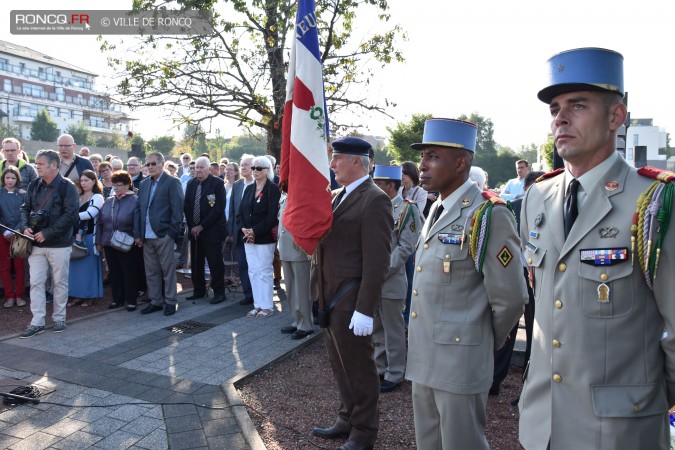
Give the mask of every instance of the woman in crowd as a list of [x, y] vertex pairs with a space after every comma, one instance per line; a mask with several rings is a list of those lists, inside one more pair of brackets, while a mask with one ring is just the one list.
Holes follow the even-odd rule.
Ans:
[[[236, 285], [238, 282], [238, 266], [236, 263], [236, 254], [235, 256], [236, 247], [233, 236], [227, 236], [226, 240], [223, 247], [223, 258], [226, 263], [225, 270], [225, 285]], [[230, 216], [231, 189], [235, 182], [240, 179], [239, 166], [235, 162], [227, 164], [225, 172], [226, 206], [225, 204], [226, 229], [230, 229], [227, 223], [231, 220], [236, 220], [236, 218]]]
[[111, 166], [109, 162], [104, 161], [99, 164], [99, 172], [100, 178], [102, 185], [102, 194], [104, 198], [108, 198], [112, 190], [112, 179], [111, 179], [113, 171]]
[[273, 260], [277, 237], [278, 217], [280, 194], [278, 187], [272, 181], [274, 176], [270, 160], [263, 156], [254, 158], [252, 167], [254, 182], [244, 190], [240, 208], [236, 218], [237, 228], [243, 237], [248, 267], [248, 273], [252, 287], [254, 302], [254, 309], [248, 313], [248, 317], [266, 318], [273, 314]]
[[402, 168], [402, 184], [399, 192], [403, 198], [413, 201], [418, 207], [421, 217], [423, 223], [424, 221], [424, 215], [422, 215], [427, 201], [427, 192], [419, 185], [419, 170], [416, 164], [411, 161], [406, 161], [401, 164]]
[[104, 201], [101, 183], [93, 171], [88, 169], [81, 172], [79, 185], [80, 197], [79, 222], [76, 228], [75, 240], [81, 242], [87, 248], [88, 256], [70, 262], [69, 277], [69, 296], [74, 298], [68, 306], [75, 306], [79, 304], [83, 306], [90, 306], [95, 299], [103, 296], [101, 256], [94, 246], [96, 226], [100, 211]]
[[110, 162], [110, 164], [112, 168], [113, 173], [119, 171], [123, 170], [124, 166], [124, 164], [122, 160], [118, 158], [114, 157]]
[[177, 169], [178, 169], [177, 165], [173, 162], [171, 161], [167, 161], [164, 166], [166, 173], [167, 173], [173, 177], [176, 177]]
[[99, 250], [104, 249], [108, 263], [110, 274], [112, 294], [112, 302], [108, 308], [113, 309], [126, 305], [127, 311], [131, 312], [136, 310], [137, 304], [138, 278], [141, 271], [142, 257], [142, 250], [134, 244], [128, 252], [121, 251], [111, 246], [111, 237], [115, 230], [123, 232], [133, 236], [133, 221], [134, 211], [138, 198], [133, 189], [133, 180], [127, 171], [118, 171], [113, 174], [112, 178], [114, 193], [103, 205], [97, 226], [96, 245]]
[[[0, 239], [0, 269], [6, 300], [3, 307], [8, 308], [15, 306], [23, 307], [27, 304], [24, 299], [25, 259], [10, 256], [10, 245], [13, 239], [22, 239], [12, 233], [4, 229], [0, 231], [3, 235]], [[7, 166], [2, 174], [2, 187], [0, 191], [0, 223], [5, 226], [17, 230], [20, 223], [20, 207], [24, 200], [24, 194], [20, 192], [18, 188], [21, 178], [19, 170], [13, 166]], [[10, 270], [13, 263], [14, 267], [14, 283], [13, 283]]]
[[94, 171], [97, 175], [100, 175], [98, 168], [103, 159], [102, 155], [98, 154], [91, 154], [88, 159], [89, 159], [93, 167]]

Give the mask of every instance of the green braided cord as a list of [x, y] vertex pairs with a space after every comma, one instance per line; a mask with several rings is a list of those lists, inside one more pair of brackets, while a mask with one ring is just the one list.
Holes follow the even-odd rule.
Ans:
[[645, 255], [644, 244], [645, 246], [644, 237], [644, 217], [648, 206], [654, 191], [661, 181], [655, 181], [649, 186], [648, 190], [641, 194], [638, 199], [637, 204], [638, 219], [637, 224], [638, 228], [636, 237], [637, 239], [637, 248], [638, 258], [641, 270], [644, 270], [644, 264], [645, 258], [649, 255]]
[[[671, 215], [673, 198], [673, 193], [674, 187], [672, 183], [667, 183], [662, 192], [661, 207], [658, 214], [657, 219], [659, 223], [659, 232], [653, 249], [652, 250], [655, 256], [657, 248], [661, 248], [667, 231], [668, 229]], [[655, 275], [656, 267], [655, 268], [656, 261], [656, 257], [651, 259], [650, 266], [650, 270], [652, 281]]]
[[489, 234], [490, 221], [491, 217], [491, 212], [494, 206], [492, 202], [488, 201], [489, 205], [485, 209], [484, 215], [488, 215], [487, 216], [484, 233], [484, 237], [483, 244], [479, 261], [479, 275], [483, 278], [483, 268], [485, 256]]

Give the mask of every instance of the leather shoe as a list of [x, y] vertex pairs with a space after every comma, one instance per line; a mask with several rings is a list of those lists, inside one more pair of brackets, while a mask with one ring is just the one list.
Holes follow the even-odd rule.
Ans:
[[158, 311], [160, 311], [164, 308], [160, 305], [155, 305], [151, 303], [141, 310], [141, 314], [149, 314]]
[[164, 316], [169, 316], [173, 315], [177, 311], [178, 307], [177, 303], [176, 305], [166, 305], [164, 308]]
[[347, 437], [349, 435], [349, 431], [342, 430], [335, 425], [326, 428], [316, 427], [313, 428], [313, 433], [317, 436], [327, 439], [334, 439], [343, 437]]
[[253, 298], [245, 298], [241, 300], [240, 300], [239, 304], [242, 305], [249, 305], [254, 303]]
[[208, 298], [208, 295], [206, 294], [194, 294], [186, 297], [186, 300], [196, 300], [204, 298]]
[[292, 334], [296, 332], [297, 328], [292, 326], [286, 326], [281, 328], [281, 333], [286, 334]]
[[291, 339], [296, 340], [302, 339], [308, 336], [314, 332], [313, 330], [308, 331], [302, 330], [297, 330], [291, 335]]
[[387, 380], [382, 380], [380, 383], [380, 392], [384, 393], [385, 392], [390, 392], [397, 388], [400, 384], [401, 383], [397, 383]]
[[361, 444], [351, 440], [348, 440], [347, 442], [337, 449], [338, 450], [373, 450], [374, 447], [371, 445], [367, 445]]
[[214, 298], [210, 300], [209, 304], [218, 304], [223, 302], [227, 300], [226, 296], [224, 294], [222, 295], [218, 295], [214, 296]]

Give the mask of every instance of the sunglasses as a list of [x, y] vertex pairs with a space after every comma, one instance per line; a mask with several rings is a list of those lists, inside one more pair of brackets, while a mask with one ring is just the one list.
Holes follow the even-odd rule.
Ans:
[[145, 167], [151, 167], [151, 166], [153, 167], [157, 165], [159, 163], [155, 161], [151, 161], [153, 162], [149, 162], [145, 164]]
[[252, 165], [251, 170], [256, 171], [262, 171], [268, 169], [268, 167], [258, 166], [253, 166]]

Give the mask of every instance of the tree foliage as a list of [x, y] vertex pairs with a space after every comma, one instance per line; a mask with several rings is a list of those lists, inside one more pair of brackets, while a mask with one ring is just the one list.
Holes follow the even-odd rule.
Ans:
[[43, 109], [38, 112], [38, 113], [31, 126], [30, 137], [32, 140], [36, 140], [48, 142], [52, 142], [56, 141], [59, 135], [59, 131], [56, 123], [51, 118], [47, 110]]
[[71, 135], [78, 146], [82, 146], [95, 145], [97, 140], [91, 135], [90, 131], [83, 121], [76, 124], [72, 124], [66, 129], [66, 133]]
[[125, 148], [125, 142], [120, 135], [116, 134], [110, 134], [108, 135], [103, 135], [96, 137], [95, 142], [96, 147], [110, 148]]
[[239, 136], [234, 136], [231, 141], [224, 146], [223, 156], [228, 157], [229, 160], [239, 163], [242, 155], [246, 153], [251, 154], [256, 156], [265, 154], [267, 147], [266, 135], [262, 133], [257, 134], [249, 132]]
[[22, 139], [21, 133], [19, 128], [8, 124], [0, 124], [0, 136], [2, 139], [11, 137], [17, 139]]
[[548, 135], [547, 142], [540, 146], [542, 159], [545, 163], [548, 169], [549, 170], [553, 170], [554, 164], [553, 158], [554, 150], [554, 140], [553, 136], [550, 132]]
[[399, 164], [405, 161], [410, 161], [419, 162], [420, 158], [420, 152], [411, 148], [410, 144], [422, 142], [424, 123], [427, 119], [431, 117], [431, 114], [413, 114], [409, 122], [398, 122], [394, 128], [386, 127], [390, 135], [389, 143], [387, 149], [390, 156]]
[[[116, 86], [123, 102], [131, 107], [146, 106], [161, 106], [171, 108], [171, 113], [179, 123], [187, 125], [207, 121], [220, 116], [236, 120], [245, 128], [262, 130], [267, 134], [268, 152], [278, 157], [281, 144], [281, 125], [285, 100], [287, 64], [294, 25], [297, 2], [293, 0], [224, 0], [218, 3], [214, 0], [134, 0], [133, 7], [138, 10], [173, 9], [199, 9], [214, 13], [215, 32], [208, 35], [182, 36], [143, 36], [130, 48], [125, 48], [122, 56], [109, 58], [110, 65], [121, 75]], [[383, 105], [369, 103], [355, 86], [369, 84], [374, 67], [404, 60], [396, 47], [397, 38], [406, 38], [400, 27], [394, 26], [381, 33], [375, 32], [368, 37], [354, 36], [357, 15], [367, 17], [369, 12], [374, 13], [374, 21], [386, 24], [390, 19], [387, 0], [317, 0], [316, 21], [320, 38], [321, 59], [324, 66], [326, 100], [332, 127], [340, 126], [339, 113], [348, 109], [352, 120], [355, 109], [386, 114], [386, 110], [392, 106], [386, 99]], [[113, 51], [117, 46], [105, 41], [102, 46], [103, 51]], [[377, 29], [376, 23], [371, 23], [369, 29]]]
[[176, 142], [174, 137], [169, 135], [164, 136], [159, 136], [149, 140], [147, 143], [150, 149], [153, 151], [159, 152], [166, 156], [172, 155]]

